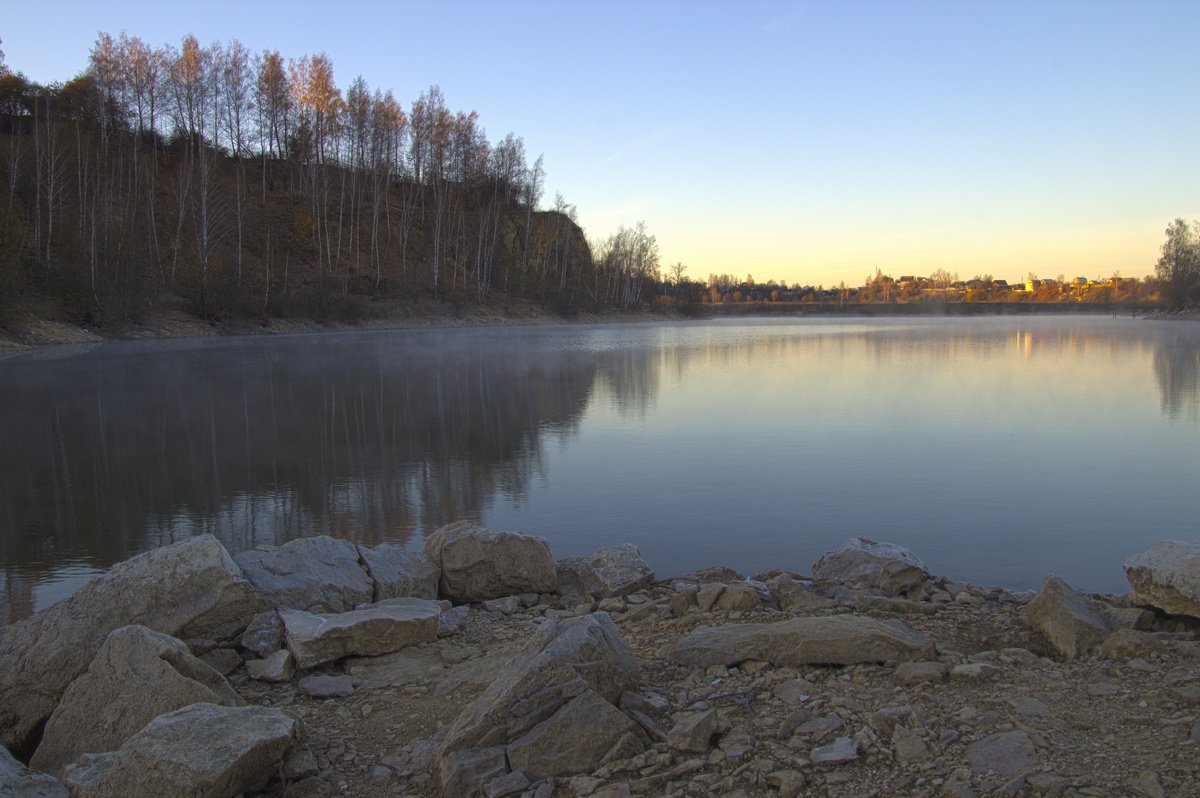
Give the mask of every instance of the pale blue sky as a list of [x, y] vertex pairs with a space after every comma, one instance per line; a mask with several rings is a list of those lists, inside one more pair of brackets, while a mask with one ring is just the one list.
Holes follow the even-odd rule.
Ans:
[[524, 138], [530, 158], [545, 154], [548, 206], [557, 190], [578, 207], [580, 222], [594, 239], [643, 219], [658, 239], [663, 264], [682, 260], [697, 279], [714, 271], [811, 284], [858, 283], [876, 267], [898, 276], [944, 268], [965, 277], [986, 273], [1012, 280], [1026, 275], [1140, 276], [1152, 272], [1166, 225], [1176, 216], [1200, 218], [1200, 105], [1196, 93], [1200, 69], [1200, 3], [1190, 0], [1147, 2], [370, 2], [84, 2], [7, 0], [0, 25], [7, 65], [40, 82], [68, 79], [82, 70], [97, 32], [127, 32], [152, 44], [177, 43], [189, 31], [203, 43], [239, 39], [252, 50], [279, 49], [287, 58], [325, 51], [343, 90], [359, 73], [374, 87], [391, 88], [406, 107], [429, 84], [439, 83], [451, 108], [477, 111], [493, 142], [511, 130]]

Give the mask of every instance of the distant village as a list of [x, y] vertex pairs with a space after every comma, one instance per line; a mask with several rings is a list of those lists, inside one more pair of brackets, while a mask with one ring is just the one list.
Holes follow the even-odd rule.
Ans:
[[986, 275], [965, 281], [941, 271], [928, 276], [903, 275], [897, 278], [877, 272], [861, 286], [853, 287], [842, 284], [832, 287], [793, 284], [789, 286], [771, 281], [756, 283], [751, 275], [739, 282], [729, 275], [710, 275], [707, 286], [692, 284], [701, 290], [696, 300], [713, 304], [742, 302], [841, 303], [899, 304], [926, 301], [964, 302], [1150, 303], [1159, 301], [1158, 280], [1114, 276], [1096, 279], [1081, 276], [1073, 278], [1040, 278], [1031, 274], [1023, 281], [1011, 282]]

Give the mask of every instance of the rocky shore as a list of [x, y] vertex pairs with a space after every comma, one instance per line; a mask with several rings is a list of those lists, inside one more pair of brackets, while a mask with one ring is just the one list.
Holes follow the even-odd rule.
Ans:
[[555, 561], [545, 540], [459, 522], [431, 534], [421, 554], [390, 544], [368, 547], [322, 536], [230, 555], [213, 536], [200, 536], [132, 558], [58, 605], [0, 631], [0, 794], [18, 796], [459, 796], [565, 798], [576, 796], [1200, 796], [1200, 543], [1163, 541], [1124, 564], [1133, 590], [1122, 597], [1083, 595], [1051, 575], [1034, 595], [985, 589], [931, 574], [913, 553], [894, 545], [856, 538], [801, 572], [778, 570], [749, 577], [721, 567], [659, 580], [631, 544]]

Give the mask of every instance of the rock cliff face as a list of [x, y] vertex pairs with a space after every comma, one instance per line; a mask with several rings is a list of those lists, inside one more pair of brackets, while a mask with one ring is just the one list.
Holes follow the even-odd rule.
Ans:
[[[323, 564], [298, 566], [290, 552], [259, 552], [255, 590], [215, 541], [198, 538], [122, 565], [73, 608], [99, 627], [114, 625], [65, 685], [29, 692], [31, 663], [64, 661], [56, 645], [96, 639], [83, 617], [67, 619], [49, 611], [0, 636], [0, 655], [22, 667], [0, 672], [0, 711], [7, 718], [36, 718], [27, 708], [50, 705], [43, 735], [33, 719], [15, 736], [37, 746], [33, 770], [0, 755], [0, 793], [23, 796], [269, 795], [522, 796], [526, 798], [638, 795], [1052, 796], [1187, 795], [1199, 781], [1200, 618], [1138, 606], [1154, 584], [1187, 585], [1191, 566], [1161, 554], [1136, 558], [1135, 593], [1128, 597], [1084, 596], [1052, 576], [1034, 596], [983, 589], [929, 574], [910, 552], [889, 544], [854, 541], [818, 562], [819, 582], [794, 571], [745, 576], [717, 567], [667, 581], [646, 581], [647, 566], [630, 546], [554, 564], [544, 541], [458, 523], [431, 536], [430, 556], [347, 548], [330, 538], [305, 544]], [[145, 600], [115, 598], [133, 576], [149, 595], [176, 579], [181, 590], [152, 611]], [[337, 559], [338, 580], [366, 601], [351, 607], [318, 575]], [[166, 619], [192, 643], [132, 622]], [[455, 606], [444, 594], [492, 596]], [[440, 584], [443, 601], [395, 592], [427, 593]], [[481, 550], [488, 552], [489, 568], [475, 571]], [[295, 606], [341, 608], [314, 614]], [[172, 564], [156, 576], [146, 563]]]

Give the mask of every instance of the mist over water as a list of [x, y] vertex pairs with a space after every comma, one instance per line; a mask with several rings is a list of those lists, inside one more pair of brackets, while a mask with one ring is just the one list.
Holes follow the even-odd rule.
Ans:
[[818, 556], [856, 534], [907, 545], [936, 572], [979, 584], [1032, 589], [1051, 571], [1083, 590], [1125, 592], [1121, 560], [1164, 537], [1195, 538], [1200, 506], [1200, 324], [1129, 319], [1025, 318], [750, 320], [670, 324], [408, 331], [114, 344], [42, 350], [0, 360], [0, 612], [11, 621], [61, 599], [97, 573], [138, 552], [200, 533], [213, 532], [231, 551], [318, 534], [420, 547], [424, 534], [459, 517], [547, 537], [556, 558], [626, 541], [636, 543], [661, 577], [720, 562], [747, 572], [780, 567], [806, 572]]

